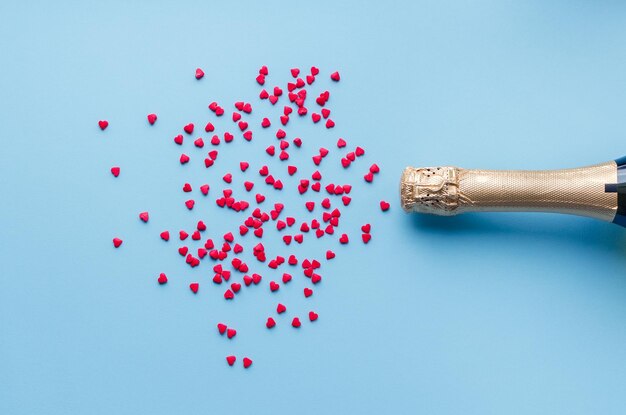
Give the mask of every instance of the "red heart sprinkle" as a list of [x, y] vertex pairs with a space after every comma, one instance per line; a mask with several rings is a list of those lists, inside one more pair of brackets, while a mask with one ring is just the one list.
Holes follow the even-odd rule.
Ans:
[[259, 284], [261, 282], [262, 278], [262, 276], [256, 273], [252, 275], [252, 279], [255, 285]]
[[243, 138], [247, 141], [251, 141], [253, 136], [253, 134], [251, 130], [248, 130], [243, 134]]
[[108, 121], [104, 120], [100, 120], [98, 123], [99, 126], [101, 130], [105, 130], [108, 126], [109, 125]]
[[229, 366], [233, 366], [236, 361], [236, 357], [232, 355], [226, 357], [226, 360]]
[[317, 67], [313, 66], [311, 68], [311, 73], [314, 77], [315, 76], [319, 74], [319, 69]]
[[179, 232], [179, 239], [182, 241], [188, 238], [188, 233], [186, 231], [182, 230], [180, 231]]
[[272, 105], [276, 104], [277, 100], [278, 102], [278, 97], [274, 95], [270, 95], [269, 97], [269, 101], [270, 101]]
[[386, 211], [390, 208], [390, 204], [389, 203], [385, 201], [381, 201], [380, 203], [380, 207], [382, 211]]
[[333, 72], [330, 76], [330, 77], [333, 81], [338, 82], [340, 80], [340, 76], [339, 72]]
[[347, 244], [349, 242], [349, 238], [348, 238], [347, 234], [342, 234], [339, 240], [341, 244]]
[[210, 122], [208, 122], [205, 127], [205, 131], [208, 132], [213, 132], [215, 128], [213, 124]]
[[179, 134], [180, 135], [178, 135], [174, 138], [174, 142], [179, 145], [182, 145], [183, 143], [183, 136]]
[[186, 207], [190, 210], [192, 210], [195, 204], [195, 201], [191, 199], [190, 199], [185, 202]]
[[265, 81], [265, 76], [263, 74], [259, 74], [256, 78], [257, 83], [260, 85], [264, 85]]
[[295, 137], [297, 138], [294, 138], [293, 142], [296, 147], [301, 147], [302, 143], [302, 142], [301, 138]]
[[248, 368], [252, 365], [253, 361], [247, 357], [244, 357], [243, 360], [243, 367], [247, 369]]
[[185, 192], [191, 192], [192, 190], [192, 188], [190, 184], [189, 183], [185, 183], [183, 186], [182, 190]]
[[292, 176], [297, 172], [297, 167], [295, 166], [290, 165], [289, 167], [288, 165], [288, 174]]
[[268, 99], [269, 95], [269, 94], [264, 88], [260, 93], [259, 98], [262, 99]]
[[240, 168], [242, 172], [245, 172], [249, 167], [249, 163], [244, 161], [240, 162]]
[[371, 183], [373, 180], [373, 174], [370, 172], [368, 172], [368, 173], [364, 175], [364, 180]]
[[184, 246], [183, 246], [179, 248], [178, 247], [178, 251], [181, 256], [183, 256], [187, 255], [188, 251], [188, 247]]
[[204, 72], [201, 68], [197, 68], [195, 72], [195, 78], [198, 80], [204, 77], [205, 73]]
[[313, 113], [312, 112], [311, 117], [314, 123], [316, 123], [320, 121], [321, 119], [321, 115], [317, 113]]
[[280, 314], [284, 313], [286, 311], [286, 307], [282, 304], [280, 302], [277, 306], [277, 313]]
[[279, 290], [280, 286], [276, 282], [272, 281], [271, 280], [269, 286], [271, 291], [274, 292], [278, 290]]
[[329, 129], [334, 127], [335, 125], [334, 121], [331, 119], [327, 119], [325, 126]]
[[271, 317], [268, 317], [266, 324], [266, 327], [269, 329], [274, 328], [276, 324], [275, 320]]
[[312, 322], [317, 320], [318, 318], [318, 314], [312, 311], [310, 311], [309, 314], [309, 320]]
[[166, 274], [161, 272], [157, 280], [160, 285], [166, 284], [168, 280]]
[[267, 66], [263, 65], [259, 70], [259, 74], [266, 75], [268, 75], [268, 70]]
[[329, 260], [335, 258], [336, 254], [333, 251], [329, 250], [326, 253], [326, 259]]
[[194, 141], [194, 145], [199, 148], [205, 147], [204, 146], [204, 142], [202, 138], [200, 138], [202, 137], [198, 138]]
[[311, 85], [315, 80], [315, 76], [311, 75], [307, 75], [306, 78], [306, 80], [307, 84]]
[[227, 290], [226, 290], [224, 294], [224, 298], [227, 300], [232, 300], [234, 297], [234, 293], [229, 289]]
[[205, 184], [200, 187], [201, 192], [206, 196], [208, 193], [210, 188], [208, 184]]
[[276, 133], [276, 137], [279, 139], [282, 139], [286, 137], [286, 132], [284, 130], [280, 129], [278, 129]]
[[257, 203], [261, 203], [265, 200], [265, 196], [261, 194], [256, 194], [255, 196]]
[[180, 161], [180, 164], [185, 164], [189, 162], [190, 160], [189, 155], [188, 157], [185, 153], [181, 154], [179, 161]]
[[232, 183], [232, 174], [228, 173], [223, 176], [223, 178], [224, 182], [228, 183]]
[[367, 244], [371, 239], [371, 234], [367, 233], [363, 233], [365, 234], [362, 234], [362, 239], [365, 244]]
[[157, 115], [155, 114], [148, 114], [147, 117], [148, 122], [153, 126], [157, 119]]
[[248, 128], [248, 123], [245, 121], [240, 121], [238, 124], [238, 126], [242, 132]]
[[369, 172], [376, 174], [380, 172], [380, 169], [378, 165], [374, 163], [374, 164], [371, 165], [369, 170], [371, 171]]
[[120, 167], [115, 166], [110, 169], [111, 172], [114, 177], [118, 177], [120, 173]]
[[361, 156], [365, 154], [365, 150], [364, 149], [360, 147], [356, 147], [355, 152], [356, 156], [360, 157]]
[[114, 238], [113, 239], [113, 244], [115, 248], [117, 248], [122, 245], [123, 242], [122, 239], [116, 237]]
[[290, 274], [286, 273], [284, 273], [282, 277], [282, 279], [283, 283], [287, 283], [292, 280], [292, 276]]
[[194, 282], [189, 285], [190, 290], [195, 294], [197, 293], [199, 288], [199, 284]]
[[231, 339], [236, 336], [237, 333], [235, 329], [229, 328], [228, 328], [226, 333], [228, 338]]
[[160, 233], [161, 240], [162, 239], [166, 241], [169, 241], [170, 236], [169, 231], [164, 231]]
[[148, 212], [142, 212], [139, 214], [139, 218], [144, 222], [148, 222], [149, 218], [149, 216]]
[[301, 325], [301, 323], [298, 317], [294, 317], [291, 324], [294, 328], [299, 328]]
[[351, 198], [347, 196], [343, 195], [345, 196], [342, 196], [342, 201], [344, 205], [344, 206], [348, 206], [350, 204], [351, 200]]
[[293, 68], [289, 71], [291, 71], [291, 75], [295, 78], [297, 78], [300, 72], [301, 71], [297, 68]]
[[313, 290], [309, 288], [304, 288], [303, 293], [304, 291], [304, 296], [307, 298], [311, 296], [312, 294], [313, 296]]
[[211, 144], [215, 146], [219, 145], [221, 141], [220, 140], [218, 136], [219, 135], [213, 135], [210, 142], [211, 142]]
[[192, 123], [186, 124], [183, 128], [186, 133], [191, 135], [192, 134], [194, 129], [194, 124]]

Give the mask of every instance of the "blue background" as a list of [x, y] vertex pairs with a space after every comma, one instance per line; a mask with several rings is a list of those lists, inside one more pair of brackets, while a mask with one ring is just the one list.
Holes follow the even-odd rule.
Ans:
[[[589, 219], [545, 214], [484, 214], [439, 219], [405, 215], [398, 207], [397, 182], [404, 165], [457, 165], [470, 168], [563, 168], [605, 161], [626, 154], [626, 3], [618, 1], [282, 2], [48, 2], [2, 1], [0, 13], [0, 414], [134, 413], [519, 414], [624, 414], [626, 407], [626, 234], [623, 228]], [[214, 196], [227, 165], [260, 153], [240, 140], [220, 156], [224, 163], [207, 173], [200, 164], [200, 153], [185, 143], [193, 163], [182, 169], [177, 161], [180, 150], [170, 140], [189, 121], [201, 128], [209, 118], [206, 104], [216, 99], [230, 112], [235, 99], [254, 103], [253, 121], [280, 111], [258, 103], [255, 73], [262, 64], [270, 66], [270, 85], [289, 80], [289, 67], [322, 68], [316, 88], [332, 88], [331, 108], [338, 127], [331, 131], [295, 119], [286, 129], [305, 137], [304, 155], [321, 145], [331, 148], [338, 135], [366, 147], [365, 163], [378, 162], [382, 169], [371, 191], [355, 178], [354, 202], [346, 211], [344, 225], [355, 237], [323, 271], [324, 280], [306, 303], [301, 294], [301, 276], [274, 296], [251, 289], [227, 305], [205, 266], [192, 271], [180, 261], [174, 241], [166, 245], [157, 236], [161, 230], [187, 228], [203, 217], [216, 237], [235, 223], [236, 216], [203, 199], [192, 213], [183, 208], [182, 182], [211, 182]], [[321, 314], [315, 325], [306, 322], [297, 334], [287, 324], [293, 313], [312, 307]], [[291, 307], [272, 332], [262, 326], [278, 299]], [[222, 358], [230, 353], [255, 359], [252, 369], [229, 368]], [[240, 332], [231, 343], [214, 333], [217, 320], [233, 324]], [[364, 248], [354, 231], [366, 220], [372, 223], [374, 239]], [[321, 239], [298, 252], [323, 252], [329, 239]], [[380, 213], [376, 204], [382, 197], [394, 202], [388, 214]], [[305, 199], [286, 191], [282, 197], [290, 207]], [[185, 286], [194, 279], [203, 282], [195, 298]], [[144, 116], [152, 111], [160, 115], [156, 125], [149, 128]], [[159, 271], [171, 276], [167, 287], [155, 284]], [[332, 86], [327, 74], [340, 69], [342, 81]], [[343, 177], [343, 169], [327, 165], [328, 177]], [[105, 118], [112, 122], [106, 133], [99, 132], [97, 120]], [[257, 148], [270, 138], [255, 127]], [[149, 209], [152, 221], [143, 225], [136, 215]], [[192, 74], [199, 65], [208, 75], [198, 83]], [[126, 242], [114, 251], [110, 239], [119, 234]], [[122, 175], [114, 180], [107, 169], [122, 165]], [[267, 240], [268, 251], [280, 246]]]

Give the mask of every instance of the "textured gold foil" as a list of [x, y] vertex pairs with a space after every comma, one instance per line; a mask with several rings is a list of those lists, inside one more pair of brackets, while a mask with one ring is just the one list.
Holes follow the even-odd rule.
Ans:
[[401, 204], [405, 211], [442, 215], [452, 215], [473, 211], [528, 211], [562, 213], [591, 217], [607, 221], [613, 221], [617, 210], [617, 193], [605, 193], [605, 183], [617, 183], [617, 165], [613, 160], [602, 164], [572, 169], [532, 171], [526, 170], [477, 170], [452, 167], [429, 167], [421, 168], [407, 167], [404, 171], [400, 182]]

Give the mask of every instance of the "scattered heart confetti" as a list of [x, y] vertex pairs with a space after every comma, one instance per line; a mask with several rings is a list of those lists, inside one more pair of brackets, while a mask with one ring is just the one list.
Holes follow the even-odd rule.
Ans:
[[108, 127], [109, 123], [107, 120], [100, 120], [98, 123], [99, 126], [101, 130], [105, 130]]
[[[179, 239], [187, 245], [163, 245], [181, 260], [181, 266], [212, 270], [207, 277], [222, 288], [215, 292], [211, 289], [203, 290], [204, 295], [222, 295], [234, 307], [240, 295], [249, 302], [251, 293], [289, 297], [301, 291], [307, 299], [314, 295], [313, 288], [307, 287], [290, 290], [304, 277], [317, 287], [326, 276], [324, 264], [337, 258], [331, 244], [347, 249], [364, 249], [372, 238], [371, 224], [357, 225], [343, 220], [343, 214], [367, 214], [368, 205], [360, 205], [359, 191], [374, 189], [374, 177], [381, 171], [377, 163], [368, 162], [369, 168], [360, 165], [359, 158], [365, 155], [365, 150], [359, 146], [348, 148], [348, 140], [333, 134], [333, 128], [339, 128], [331, 117], [331, 91], [322, 89], [341, 80], [338, 70], [319, 77], [320, 69], [312, 65], [308, 74], [296, 67], [290, 70], [291, 81], [277, 86], [267, 66], [262, 66], [254, 76], [259, 100], [257, 104], [235, 99], [228, 104], [212, 101], [208, 105], [210, 116], [221, 117], [235, 106], [228, 121], [231, 130], [215, 121], [199, 120], [210, 135], [190, 137], [192, 146], [179, 155], [179, 159], [184, 177], [174, 189], [187, 197], [177, 200], [194, 219], [182, 226], [169, 223], [158, 214], [153, 220], [161, 226], [177, 230]], [[312, 137], [303, 139], [297, 136], [299, 127], [304, 123], [311, 125], [323, 134], [331, 135], [330, 143], [336, 142], [336, 148], [318, 147]], [[164, 272], [157, 277], [158, 284], [168, 290], [187, 285], [195, 295], [199, 290], [199, 283], [187, 277], [168, 279]], [[195, 123], [186, 123], [181, 134], [178, 128], [170, 132], [176, 145], [183, 147], [186, 135], [193, 136]], [[235, 329], [219, 322], [217, 331], [232, 340], [237, 334]], [[335, 163], [341, 164], [347, 182], [335, 182], [330, 177], [335, 174]], [[237, 160], [240, 173], [233, 174], [232, 154], [246, 155], [251, 162]], [[225, 211], [223, 215], [208, 215], [206, 208], [209, 201]], [[287, 192], [297, 192], [300, 202], [289, 204], [280, 196]], [[296, 314], [307, 315], [311, 322], [318, 320], [318, 313], [293, 307]], [[276, 328], [277, 322], [272, 316], [266, 318], [265, 324], [268, 329]], [[354, 181], [361, 177], [370, 184], [355, 186], [356, 195], [352, 195]], [[194, 177], [195, 165], [204, 166], [206, 175]], [[159, 237], [164, 241], [170, 241], [170, 230], [160, 230]], [[319, 251], [310, 243], [319, 238], [323, 240], [323, 250]], [[280, 302], [275, 308], [278, 315], [287, 313], [287, 307]], [[238, 358], [225, 352], [227, 364], [232, 367]], [[350, 239], [359, 235], [364, 243], [348, 246]], [[300, 318], [291, 316], [291, 325], [297, 329], [301, 326]], [[262, 242], [277, 237], [280, 245], [272, 244], [266, 248]], [[157, 114], [147, 114], [148, 125], [155, 125]], [[252, 366], [252, 360], [246, 356], [242, 359], [244, 368]], [[390, 209], [389, 203], [383, 200], [379, 203], [382, 211]], [[111, 175], [119, 177], [120, 167], [111, 167]], [[148, 223], [148, 211], [139, 214], [140, 220]], [[206, 74], [198, 67], [195, 78], [202, 79]], [[196, 157], [191, 152], [203, 153], [205, 145], [211, 146], [211, 150]], [[231, 147], [243, 137], [242, 144], [250, 148]], [[107, 128], [108, 122], [102, 119], [98, 124], [102, 130]], [[121, 246], [122, 239], [113, 238], [114, 248]], [[249, 119], [254, 104], [258, 119]], [[294, 247], [299, 250], [297, 256], [287, 250]], [[258, 319], [272, 310], [251, 316]], [[217, 193], [209, 195], [211, 186], [215, 186]], [[193, 198], [198, 189], [204, 197]], [[216, 225], [227, 228], [218, 234]], [[278, 110], [272, 109], [272, 105], [280, 105]], [[292, 272], [301, 267], [303, 272]], [[219, 153], [229, 154], [218, 158]], [[248, 171], [252, 166], [254, 174]]]

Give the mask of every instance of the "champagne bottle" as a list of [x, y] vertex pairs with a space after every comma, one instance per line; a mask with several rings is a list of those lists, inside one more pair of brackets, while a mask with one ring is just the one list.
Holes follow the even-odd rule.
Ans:
[[489, 170], [467, 169], [455, 167], [407, 167], [403, 172], [400, 185], [401, 205], [405, 211], [448, 216], [465, 212], [484, 211], [511, 211], [563, 213], [590, 217], [626, 226], [626, 156], [616, 160], [585, 167], [557, 170]]

